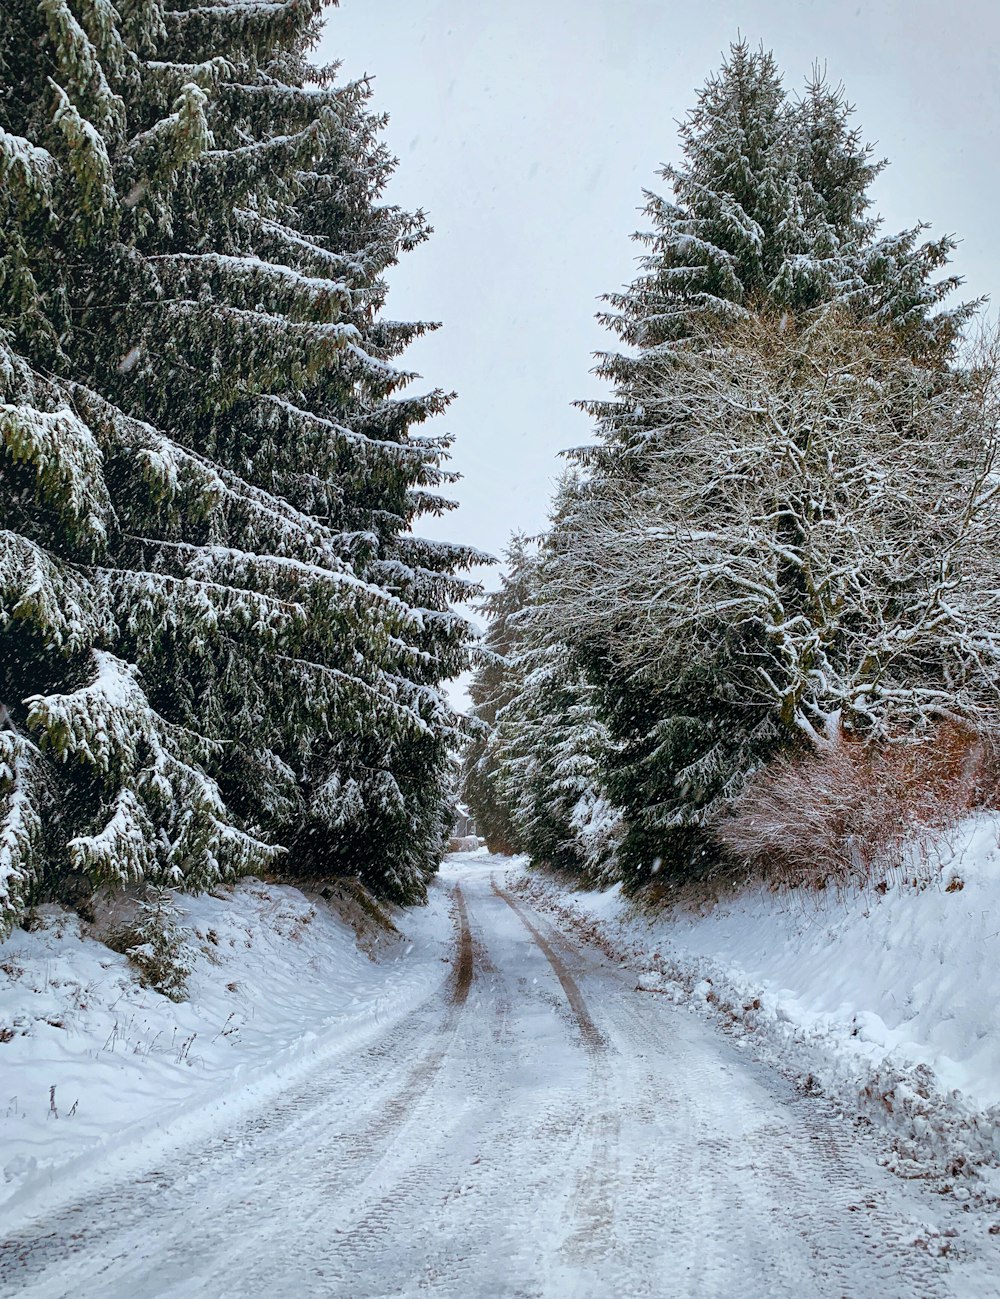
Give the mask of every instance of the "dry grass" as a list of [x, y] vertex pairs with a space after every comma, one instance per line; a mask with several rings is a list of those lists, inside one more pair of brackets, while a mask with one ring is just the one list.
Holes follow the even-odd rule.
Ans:
[[995, 745], [956, 724], [946, 724], [925, 738], [875, 745], [848, 738], [828, 750], [776, 760], [753, 779], [729, 815], [715, 826], [715, 836], [732, 862], [784, 886], [845, 887], [884, 882], [901, 873], [922, 845], [976, 809], [1000, 807], [1000, 756]]

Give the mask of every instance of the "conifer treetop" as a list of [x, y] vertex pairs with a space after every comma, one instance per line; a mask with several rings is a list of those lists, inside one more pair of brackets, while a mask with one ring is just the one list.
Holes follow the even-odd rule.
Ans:
[[645, 191], [645, 213], [650, 225], [633, 236], [643, 250], [637, 278], [624, 290], [608, 294], [599, 319], [632, 350], [598, 354], [597, 372], [619, 390], [613, 400], [582, 403], [612, 441], [641, 431], [643, 414], [630, 390], [645, 367], [690, 341], [704, 316], [731, 323], [756, 310], [776, 308], [800, 314], [840, 303], [857, 317], [895, 329], [913, 355], [946, 359], [978, 302], [946, 308], [941, 304], [961, 282], [955, 275], [935, 278], [956, 246], [951, 235], [922, 243], [923, 223], [892, 235], [880, 235], [880, 219], [871, 213], [870, 185], [885, 167], [852, 120], [854, 110], [842, 86], [829, 83], [824, 69], [814, 66], [800, 95], [788, 97], [772, 54], [743, 40], [733, 44], [721, 69], [710, 76], [680, 128], [681, 162], [660, 169], [672, 196]]

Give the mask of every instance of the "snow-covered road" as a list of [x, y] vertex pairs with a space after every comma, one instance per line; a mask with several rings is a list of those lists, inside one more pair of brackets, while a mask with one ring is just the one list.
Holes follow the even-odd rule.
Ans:
[[453, 910], [455, 934], [451, 964], [437, 992], [364, 1045], [299, 1072], [277, 1099], [201, 1140], [173, 1147], [137, 1178], [121, 1179], [19, 1226], [0, 1252], [0, 1293], [38, 1299], [87, 1294], [109, 1299], [437, 1296], [465, 1299], [663, 1296], [756, 1299], [903, 1299], [1000, 1294], [983, 1256], [966, 1254], [941, 1221], [954, 1212], [922, 1186], [903, 1182], [877, 1166], [872, 1148], [818, 1099], [801, 1095], [685, 1008], [637, 990], [626, 969], [557, 930], [507, 887], [504, 864], [476, 855], [450, 860], [434, 890]]

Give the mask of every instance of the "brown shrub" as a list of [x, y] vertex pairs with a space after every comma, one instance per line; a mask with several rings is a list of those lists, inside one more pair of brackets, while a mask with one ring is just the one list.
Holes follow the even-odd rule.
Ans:
[[752, 779], [728, 816], [717, 822], [714, 834], [729, 856], [754, 872], [783, 885], [845, 886], [884, 881], [905, 866], [907, 846], [926, 846], [931, 836], [978, 808], [1000, 808], [1000, 761], [996, 744], [959, 725], [949, 722], [926, 736], [876, 744], [848, 737], [825, 750], [783, 757], [770, 764]]

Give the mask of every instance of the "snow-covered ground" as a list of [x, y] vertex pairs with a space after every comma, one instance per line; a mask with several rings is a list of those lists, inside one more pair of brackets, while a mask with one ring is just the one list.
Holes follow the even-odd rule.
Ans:
[[187, 1000], [178, 1003], [141, 986], [128, 959], [99, 942], [75, 914], [57, 906], [41, 907], [35, 931], [16, 930], [0, 947], [0, 1216], [49, 1198], [52, 1187], [116, 1151], [125, 1167], [130, 1155], [147, 1158], [161, 1128], [172, 1140], [234, 1118], [242, 1108], [265, 1104], [271, 1091], [288, 1086], [296, 1070], [354, 1048], [399, 1020], [441, 985], [449, 972], [441, 954], [453, 931], [442, 896], [432, 906], [394, 915], [405, 933], [380, 935], [348, 895], [336, 909], [293, 888], [246, 880], [201, 896], [176, 898], [192, 961]]
[[[992, 1216], [967, 1209], [924, 1181], [904, 1181], [877, 1165], [875, 1143], [833, 1112], [827, 1101], [795, 1087], [706, 1020], [664, 996], [639, 992], [629, 967], [555, 923], [510, 890], [520, 866], [481, 854], [459, 854], [446, 863], [427, 907], [412, 918], [422, 937], [399, 967], [407, 973], [394, 992], [406, 1010], [291, 1063], [275, 1057], [269, 1095], [259, 1079], [245, 1098], [140, 1142], [144, 1158], [112, 1151], [79, 1176], [59, 1178], [31, 1211], [11, 1212], [0, 1235], [0, 1295], [29, 1299], [378, 1299], [584, 1299], [685, 1297], [915, 1299], [1000, 1299], [1000, 1242]], [[383, 992], [396, 969], [385, 962], [375, 970]], [[438, 941], [445, 921], [451, 930], [446, 950]]]
[[932, 1171], [952, 1182], [959, 1197], [1000, 1192], [1000, 998], [996, 987], [1000, 962], [1000, 820], [985, 817], [967, 822], [914, 861], [914, 877], [886, 888], [843, 895], [809, 891], [775, 892], [759, 885], [696, 909], [677, 906], [653, 915], [635, 910], [618, 891], [568, 892], [565, 885], [534, 872], [520, 883], [537, 906], [565, 917], [627, 959], [641, 990], [689, 1005], [719, 1020], [738, 1042], [763, 1053], [844, 1108], [881, 1128], [892, 1146], [890, 1160], [902, 1172]]

